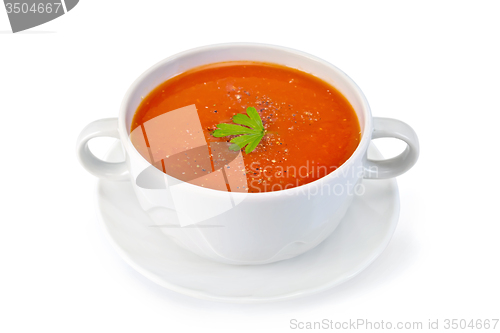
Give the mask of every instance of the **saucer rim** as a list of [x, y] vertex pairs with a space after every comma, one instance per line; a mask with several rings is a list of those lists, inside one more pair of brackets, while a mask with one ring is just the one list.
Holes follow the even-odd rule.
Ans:
[[[209, 293], [205, 291], [195, 290], [179, 286], [169, 282], [143, 268], [132, 259], [128, 255], [113, 238], [100, 208], [100, 199], [99, 190], [103, 182], [110, 182], [102, 179], [97, 179], [94, 189], [94, 193], [95, 197], [94, 202], [98, 221], [100, 225], [104, 230], [105, 236], [119, 255], [125, 262], [142, 275], [151, 281], [167, 289], [181, 294], [199, 299], [219, 302], [230, 303], [250, 304], [267, 303], [290, 300], [306, 296], [317, 294], [333, 288], [344, 283], [358, 275], [375, 262], [375, 261], [387, 247], [393, 236], [398, 223], [400, 212], [400, 199], [399, 190], [396, 178], [380, 179], [371, 180], [365, 179], [363, 181], [388, 181], [394, 192], [393, 209], [391, 216], [390, 225], [384, 238], [377, 249], [366, 257], [362, 265], [352, 272], [330, 283], [322, 284], [313, 288], [304, 289], [298, 292], [286, 293], [278, 296], [262, 297], [244, 296], [220, 296]], [[116, 141], [106, 153], [103, 160], [107, 160], [111, 154], [115, 149], [119, 149], [120, 142]], [[377, 158], [383, 158], [373, 141], [369, 147]], [[211, 261], [210, 260], [200, 257], [201, 260]], [[324, 240], [325, 241], [334, 234], [333, 233]], [[130, 182], [130, 180], [125, 180], [122, 182]], [[257, 270], [260, 265], [256, 265]], [[272, 265], [272, 263], [265, 265]]]

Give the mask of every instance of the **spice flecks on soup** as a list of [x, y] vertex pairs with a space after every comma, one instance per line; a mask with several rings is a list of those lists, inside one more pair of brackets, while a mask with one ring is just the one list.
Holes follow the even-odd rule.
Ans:
[[[249, 62], [227, 62], [200, 67], [181, 74], [162, 83], [143, 99], [136, 112], [131, 125], [131, 141], [140, 152], [146, 145], [150, 152], [144, 152], [143, 156], [155, 155], [152, 164], [164, 172], [181, 180], [216, 189], [240, 192], [265, 192], [282, 190], [310, 183], [334, 171], [350, 157], [360, 142], [360, 126], [355, 112], [346, 98], [332, 86], [312, 75], [280, 65]], [[229, 147], [232, 136], [216, 138], [212, 134], [217, 124], [224, 123], [233, 124], [232, 117], [239, 113], [245, 113], [248, 107], [255, 107], [267, 132], [255, 149], [248, 154], [243, 151], [229, 153], [221, 159], [214, 157], [211, 148], [216, 143], [226, 143], [217, 149]], [[221, 169], [218, 185], [193, 179], [206, 176]], [[168, 126], [163, 126], [155, 119], [162, 116], [166, 119], [170, 112], [178, 114], [175, 126], [170, 121]], [[156, 148], [140, 142], [137, 128], [147, 137], [154, 137]], [[228, 173], [232, 165], [234, 169], [232, 178], [234, 186], [228, 184]], [[195, 154], [205, 167], [195, 161], [195, 156], [185, 150], [199, 149]], [[177, 160], [171, 162], [168, 151], [175, 151]], [[198, 119], [193, 118], [195, 108]]]

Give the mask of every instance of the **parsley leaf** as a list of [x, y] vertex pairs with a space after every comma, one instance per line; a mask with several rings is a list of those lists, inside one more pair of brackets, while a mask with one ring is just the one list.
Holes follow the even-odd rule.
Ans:
[[241, 135], [230, 140], [232, 144], [228, 149], [236, 151], [246, 146], [245, 151], [247, 154], [253, 151], [261, 141], [266, 132], [259, 114], [254, 107], [248, 107], [246, 111], [248, 114], [238, 114], [233, 117], [233, 122], [240, 125], [228, 124], [222, 123], [217, 125], [217, 129], [211, 134], [215, 137], [221, 137], [235, 135]]

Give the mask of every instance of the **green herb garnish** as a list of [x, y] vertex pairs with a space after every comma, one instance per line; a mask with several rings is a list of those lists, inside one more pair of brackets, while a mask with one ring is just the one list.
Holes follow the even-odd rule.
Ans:
[[245, 151], [247, 154], [253, 151], [261, 141], [266, 132], [259, 114], [254, 107], [248, 107], [246, 110], [248, 116], [244, 114], [237, 114], [232, 118], [233, 122], [240, 125], [222, 123], [217, 125], [217, 129], [211, 134], [215, 137], [222, 137], [234, 135], [241, 135], [230, 140], [232, 144], [228, 149], [235, 151], [239, 150], [246, 146]]

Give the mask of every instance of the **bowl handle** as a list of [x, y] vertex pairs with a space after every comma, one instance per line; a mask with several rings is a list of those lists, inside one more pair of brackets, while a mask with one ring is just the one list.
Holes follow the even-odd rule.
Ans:
[[383, 179], [395, 177], [404, 173], [410, 169], [417, 161], [419, 154], [419, 143], [418, 138], [415, 132], [410, 126], [403, 122], [395, 119], [373, 117], [373, 128], [372, 139], [381, 138], [396, 138], [405, 141], [407, 145], [406, 149], [400, 154], [393, 158], [382, 160], [372, 160], [365, 157], [364, 166], [364, 178], [371, 179]]
[[108, 118], [95, 121], [87, 125], [80, 134], [77, 140], [77, 155], [80, 162], [85, 169], [92, 174], [100, 178], [111, 180], [125, 180], [129, 179], [129, 172], [125, 161], [115, 163], [103, 161], [95, 156], [90, 150], [88, 146], [88, 141], [97, 137], [111, 137], [120, 139], [118, 128], [118, 118]]

